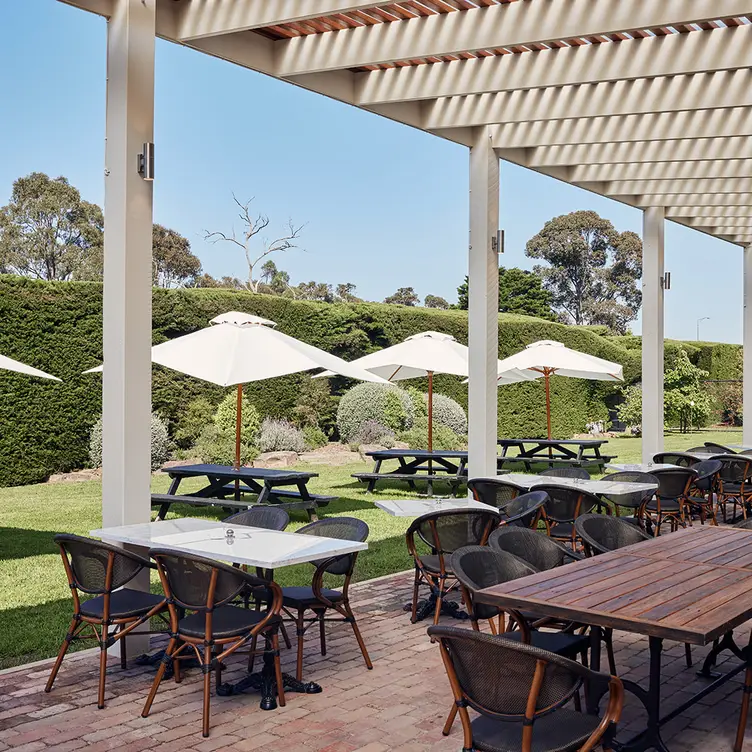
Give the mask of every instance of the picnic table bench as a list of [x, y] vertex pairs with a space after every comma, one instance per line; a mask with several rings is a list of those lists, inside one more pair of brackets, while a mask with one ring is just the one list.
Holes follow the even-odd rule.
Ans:
[[[356, 473], [351, 476], [368, 484], [367, 492], [371, 493], [375, 490], [377, 482], [384, 480], [406, 481], [412, 490], [417, 490], [416, 481], [425, 481], [427, 485], [427, 494], [433, 496], [433, 482], [440, 481], [449, 483], [453, 496], [457, 495], [460, 485], [466, 482], [468, 453], [461, 450], [437, 450], [387, 449], [366, 452], [366, 455], [373, 458], [375, 462], [373, 471], [369, 473]], [[381, 471], [382, 462], [396, 459], [399, 464], [397, 469], [390, 471]]]
[[[200, 506], [218, 506], [229, 510], [242, 509], [259, 504], [267, 504], [279, 506], [289, 511], [296, 510], [306, 511], [311, 520], [317, 519], [317, 509], [326, 505], [336, 497], [310, 493], [306, 485], [311, 478], [317, 477], [318, 473], [262, 468], [242, 467], [238, 469], [229, 466], [210, 464], [198, 464], [167, 468], [163, 470], [172, 480], [167, 494], [152, 494], [152, 505], [159, 505], [158, 519], [163, 519], [172, 504], [179, 503]], [[208, 482], [206, 486], [188, 494], [179, 494], [178, 490], [183, 480], [192, 477], [205, 477]], [[255, 501], [251, 502], [240, 498], [247, 494], [257, 495]]]
[[[600, 447], [607, 443], [607, 439], [500, 439], [496, 442], [501, 448], [501, 453], [498, 459], [498, 465], [501, 469], [507, 465], [523, 464], [529, 473], [532, 469], [532, 465], [538, 463], [546, 464], [550, 467], [561, 466], [570, 466], [586, 468], [595, 467], [602, 471], [605, 465], [617, 456], [601, 454]], [[509, 450], [516, 450], [516, 454], [510, 454]]]

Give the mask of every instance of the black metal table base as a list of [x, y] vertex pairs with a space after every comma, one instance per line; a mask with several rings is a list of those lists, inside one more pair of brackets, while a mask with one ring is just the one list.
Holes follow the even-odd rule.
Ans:
[[[150, 654], [146, 653], [136, 657], [133, 661], [133, 665], [152, 667], [157, 670], [164, 656], [166, 650], [162, 649]], [[194, 657], [187, 657], [181, 657], [181, 668], [185, 669], [201, 667], [199, 661]], [[163, 678], [167, 679], [172, 678], [174, 672], [172, 660], [166, 667], [165, 673]]]
[[[416, 611], [416, 617], [415, 622], [421, 621], [427, 618], [433, 618], [436, 610], [437, 595], [431, 594], [428, 599], [422, 599], [418, 601]], [[468, 614], [462, 610], [459, 603], [443, 598], [441, 608], [441, 614], [459, 620], [464, 620], [469, 618]], [[403, 606], [403, 610], [407, 612], [412, 612], [412, 603], [408, 603]]]

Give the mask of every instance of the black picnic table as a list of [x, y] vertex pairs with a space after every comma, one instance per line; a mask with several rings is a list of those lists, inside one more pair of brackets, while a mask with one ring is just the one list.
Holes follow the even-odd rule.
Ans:
[[[609, 440], [593, 438], [589, 439], [500, 439], [496, 442], [502, 448], [498, 461], [499, 467], [522, 462], [529, 472], [533, 463], [547, 463], [550, 467], [559, 466], [571, 466], [587, 468], [595, 466], [601, 469], [616, 456], [601, 454], [601, 448]], [[517, 450], [515, 454], [510, 454], [508, 450]]]
[[[373, 471], [369, 473], [356, 473], [351, 476], [369, 484], [367, 490], [371, 494], [375, 489], [376, 483], [381, 480], [393, 480], [406, 481], [412, 490], [417, 490], [415, 481], [427, 481], [427, 495], [433, 496], [433, 481], [447, 481], [452, 489], [452, 493], [456, 496], [460, 485], [466, 481], [467, 471], [468, 452], [461, 450], [439, 450], [387, 449], [366, 452], [366, 455], [373, 458], [375, 462]], [[382, 463], [389, 460], [397, 460], [399, 465], [395, 470], [382, 472], [381, 467]]]
[[[152, 503], [161, 506], [156, 519], [164, 519], [172, 503], [221, 506], [230, 509], [244, 509], [252, 505], [271, 504], [290, 510], [304, 509], [311, 519], [315, 519], [317, 506], [325, 506], [333, 497], [311, 494], [307, 487], [308, 480], [318, 476], [318, 473], [264, 468], [243, 467], [236, 469], [231, 466], [211, 464], [196, 464], [166, 468], [162, 471], [168, 474], [172, 480], [167, 494], [152, 494]], [[185, 478], [206, 477], [207, 485], [189, 494], [179, 494], [179, 487]], [[241, 495], [250, 493], [258, 496], [253, 503], [241, 501]]]

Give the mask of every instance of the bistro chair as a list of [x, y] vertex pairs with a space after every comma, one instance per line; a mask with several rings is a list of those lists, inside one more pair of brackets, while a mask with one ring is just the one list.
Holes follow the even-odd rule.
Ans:
[[[653, 490], [640, 491], [610, 496], [604, 494], [603, 498], [614, 506], [616, 517], [620, 517], [620, 508], [632, 510], [633, 516], [639, 523], [640, 512], [644, 503], [648, 501], [654, 494]], [[602, 480], [615, 482], [648, 483], [658, 485], [657, 477], [649, 473], [634, 471], [622, 471], [602, 476]]]
[[488, 546], [492, 549], [509, 553], [523, 560], [538, 571], [553, 569], [571, 561], [581, 559], [581, 555], [554, 539], [533, 530], [520, 527], [508, 526], [501, 526], [489, 536]]
[[[486, 545], [489, 535], [500, 523], [499, 514], [490, 511], [469, 509], [467, 510], [445, 510], [423, 515], [412, 522], [406, 533], [406, 542], [409, 553], [414, 559], [415, 573], [411, 614], [411, 620], [414, 624], [417, 619], [417, 607], [420, 584], [427, 584], [436, 600], [434, 624], [438, 623], [444, 598], [459, 586], [448, 558], [454, 551], [469, 545]], [[430, 554], [419, 552], [417, 545], [418, 539], [432, 550]]]
[[719, 472], [716, 496], [716, 502], [721, 511], [725, 523], [727, 518], [726, 507], [729, 501], [732, 505], [732, 520], [736, 518], [737, 504], [741, 507], [742, 515], [745, 520], [747, 516], [747, 506], [752, 496], [752, 457], [735, 454], [723, 454], [713, 457], [721, 462], [722, 467]]
[[577, 467], [561, 467], [559, 468], [551, 468], [540, 473], [540, 476], [578, 479], [579, 480], [590, 480], [590, 474], [586, 469]]
[[[122, 548], [85, 537], [69, 534], [57, 534], [53, 541], [59, 546], [73, 601], [74, 612], [68, 631], [62, 644], [45, 687], [45, 692], [50, 692], [70, 644], [73, 640], [94, 639], [99, 643], [100, 658], [97, 708], [105, 708], [105, 685], [108, 648], [116, 642], [120, 643], [121, 668], [126, 669], [126, 637], [131, 632], [168, 608], [165, 597], [126, 587], [138, 574], [153, 567], [150, 561]], [[81, 593], [95, 597], [81, 601]]]
[[685, 450], [685, 452], [690, 453], [706, 453], [711, 455], [717, 452], [713, 449], [712, 449], [705, 445], [700, 446], [696, 446]]
[[656, 464], [665, 464], [674, 465], [682, 467], [689, 467], [699, 462], [700, 460], [690, 454], [682, 452], [662, 452], [654, 455], [652, 460]]
[[259, 528], [276, 531], [284, 531], [288, 525], [290, 520], [289, 515], [284, 509], [274, 506], [260, 505], [256, 505], [227, 517], [222, 521], [226, 524], [238, 525]]
[[716, 459], [708, 459], [695, 464], [692, 468], [697, 474], [692, 483], [687, 501], [690, 515], [694, 509], [698, 509], [701, 525], [709, 517], [713, 525], [718, 525], [717, 520], [714, 501], [714, 494], [718, 488], [719, 476], [722, 466], [721, 460]]
[[653, 539], [650, 535], [635, 525], [622, 519], [605, 515], [595, 514], [586, 514], [579, 517], [575, 522], [578, 537], [582, 540], [585, 555], [589, 557], [619, 549], [626, 546]]
[[[464, 732], [463, 751], [508, 752], [573, 752], [577, 750], [592, 750], [599, 745], [608, 750], [614, 727], [620, 718], [623, 704], [623, 687], [619, 678], [593, 671], [570, 659], [534, 646], [460, 628], [431, 626], [428, 631], [431, 638], [439, 642], [442, 657]], [[596, 698], [608, 694], [608, 702], [602, 716], [581, 713], [568, 705], [578, 697], [581, 688]], [[471, 721], [468, 706], [480, 714]]]
[[[677, 530], [679, 526], [686, 527], [687, 516], [686, 509], [690, 488], [697, 474], [693, 468], [678, 466], [674, 468], [655, 469], [652, 474], [657, 478], [659, 486], [653, 498], [644, 503], [642, 515], [647, 524], [654, 525], [655, 535], [660, 535], [663, 523], [668, 520], [671, 532]], [[689, 516], [689, 525], [693, 524]]]
[[546, 532], [548, 531], [548, 523], [545, 513], [545, 505], [549, 499], [548, 495], [544, 492], [538, 491], [532, 491], [521, 495], [505, 503], [499, 510], [501, 520], [500, 524], [504, 526], [530, 528], [534, 530], [538, 528], [540, 521], [544, 524]]
[[[150, 556], [155, 560], [168, 605], [170, 618], [170, 639], [142, 712], [142, 717], [147, 717], [168, 665], [173, 662], [175, 682], [181, 681], [180, 660], [196, 656], [203, 674], [203, 707], [202, 732], [204, 737], [209, 737], [211, 676], [215, 673], [216, 687], [220, 686], [223, 661], [238, 650], [248, 645], [260, 634], [265, 640], [265, 652], [270, 651], [273, 657], [279, 706], [285, 706], [285, 699], [279, 654], [278, 631], [281, 622], [282, 592], [275, 582], [252, 575], [241, 569], [210, 559], [169, 549], [150, 549]], [[245, 586], [266, 591], [267, 610], [262, 612], [229, 605]]]
[[[297, 633], [297, 656], [296, 679], [302, 681], [303, 674], [303, 649], [305, 632], [314, 624], [318, 623], [321, 655], [326, 656], [326, 621], [346, 622], [350, 624], [368, 670], [372, 669], [372, 664], [349, 601], [349, 589], [357, 558], [357, 551], [312, 562], [315, 567], [311, 586], [282, 587], [283, 610], [296, 625]], [[297, 530], [295, 534], [323, 537], [362, 542], [368, 538], [369, 528], [365, 522], [356, 518], [344, 517], [330, 517], [307, 524]], [[340, 589], [332, 589], [324, 586], [325, 575], [345, 578]], [[326, 612], [336, 612], [338, 616], [326, 617]], [[306, 611], [312, 612], [313, 616], [306, 618]]]
[[736, 452], [728, 447], [712, 442], [705, 442], [704, 446], [710, 451], [714, 453], [730, 455], [736, 454]]
[[527, 489], [512, 482], [494, 478], [476, 478], [468, 481], [467, 485], [475, 500], [488, 505], [500, 508], [512, 500], [525, 493]]
[[577, 547], [577, 542], [574, 524], [575, 519], [582, 514], [589, 513], [595, 509], [610, 514], [612, 510], [596, 496], [581, 489], [573, 487], [553, 485], [538, 485], [536, 491], [548, 493], [549, 500], [544, 507], [549, 524], [549, 535], [556, 540], [568, 542], [575, 551]]

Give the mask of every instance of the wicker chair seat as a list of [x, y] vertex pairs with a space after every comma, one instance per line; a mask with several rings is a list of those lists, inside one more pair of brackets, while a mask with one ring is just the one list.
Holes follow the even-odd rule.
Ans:
[[[440, 559], [439, 555], [421, 555], [420, 560], [426, 570], [435, 573], [440, 573]], [[450, 555], [444, 555], [444, 561], [445, 573], [452, 575], [452, 570], [450, 564]]]
[[[534, 722], [531, 748], [532, 752], [572, 752], [579, 749], [598, 726], [600, 722], [599, 717], [564, 708], [554, 713], [540, 717]], [[474, 748], [480, 752], [520, 752], [523, 728], [522, 722], [501, 721], [485, 716], [479, 716], [471, 722]]]
[[[212, 637], [219, 639], [228, 638], [248, 633], [259, 622], [267, 617], [267, 613], [233, 606], [221, 606], [212, 613]], [[206, 633], [206, 613], [198, 612], [179, 620], [178, 633], [187, 637], [203, 638]], [[281, 623], [281, 618], [276, 616], [269, 620], [269, 628]]]
[[[740, 494], [742, 491], [742, 483], [730, 481], [723, 481], [722, 490], [724, 495], [729, 495]], [[746, 496], [752, 492], [752, 484], [748, 483], [744, 483], [744, 490]]]
[[563, 522], [559, 523], [552, 523], [550, 526], [550, 536], [557, 539], [570, 539], [573, 533], [574, 523], [570, 522]]
[[[680, 504], [677, 499], [665, 498], [660, 498], [660, 508], [663, 513], [678, 513], [680, 510]], [[645, 509], [652, 512], [657, 512], [658, 506], [658, 501], [654, 499], [646, 503]]]
[[[533, 629], [530, 634], [531, 644], [535, 647], [569, 658], [575, 659], [590, 648], [590, 635], [580, 635], [563, 632], [545, 632]], [[522, 632], [517, 631], [513, 632], [506, 632], [498, 636], [502, 639], [510, 639], [519, 642], [522, 638]]]
[[[306, 607], [310, 605], [314, 605], [321, 602], [314, 595], [312, 586], [297, 586], [295, 587], [286, 587], [282, 588], [284, 606], [299, 607]], [[342, 601], [343, 593], [337, 590], [322, 588], [322, 593], [323, 597], [332, 602]]]
[[[110, 619], [116, 619], [138, 617], [148, 613], [152, 608], [165, 601], [164, 595], [156, 595], [128, 588], [123, 588], [113, 592], [110, 596]], [[81, 603], [81, 614], [91, 618], [103, 619], [104, 596], [98, 596]]]

